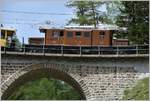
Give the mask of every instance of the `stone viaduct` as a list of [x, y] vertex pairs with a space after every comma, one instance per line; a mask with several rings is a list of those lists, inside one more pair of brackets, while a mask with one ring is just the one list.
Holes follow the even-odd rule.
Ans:
[[62, 80], [74, 87], [82, 96], [83, 100], [121, 100], [121, 99], [123, 95], [123, 91], [127, 88], [134, 86], [139, 76], [144, 74], [149, 73], [149, 60], [148, 55], [137, 55], [115, 56], [111, 55], [107, 56], [97, 56], [99, 57], [91, 56], [75, 56], [77, 57], [71, 56], [44, 56], [37, 54], [36, 55], [30, 54], [26, 55], [22, 54], [11, 54], [7, 53], [9, 54], [1, 54], [1, 76], [2, 74], [1, 83], [1, 95], [2, 99], [7, 99], [7, 97], [11, 95], [13, 91], [17, 90], [20, 86], [29, 81], [44, 77], [53, 78], [57, 79]]

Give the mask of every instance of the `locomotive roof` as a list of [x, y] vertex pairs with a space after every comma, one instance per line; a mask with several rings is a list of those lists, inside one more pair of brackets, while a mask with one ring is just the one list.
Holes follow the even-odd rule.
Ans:
[[15, 33], [16, 29], [15, 28], [9, 27], [0, 27], [1, 30], [14, 31]]
[[44, 39], [44, 37], [29, 37], [29, 39]]
[[99, 24], [97, 28], [94, 28], [94, 26], [66, 26], [63, 28], [57, 28], [53, 27], [43, 26], [40, 27], [40, 31], [49, 30], [77, 30], [84, 31], [82, 30], [86, 31], [99, 30], [126, 30], [126, 28], [123, 28], [122, 26], [122, 28], [115, 25], [100, 24]]
[[39, 30], [75, 30], [82, 31], [86, 31], [99, 30], [115, 30], [113, 29], [109, 29], [95, 28], [48, 28], [40, 27]]

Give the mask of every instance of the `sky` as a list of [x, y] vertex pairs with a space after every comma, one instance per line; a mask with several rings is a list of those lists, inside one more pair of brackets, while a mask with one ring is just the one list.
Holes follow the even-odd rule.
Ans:
[[[24, 38], [25, 43], [28, 43], [28, 38], [31, 37], [44, 37], [44, 33], [40, 33], [39, 31], [39, 27], [45, 25], [45, 22], [49, 22], [51, 23], [50, 26], [53, 27], [64, 27], [68, 20], [70, 20], [74, 15], [74, 10], [75, 9], [66, 7], [65, 4], [69, 1], [67, 0], [0, 0], [0, 15], [1, 19], [0, 21], [3, 26], [16, 28], [17, 30], [16, 34], [20, 41], [21, 43], [23, 38]], [[104, 10], [104, 7], [101, 9]]]

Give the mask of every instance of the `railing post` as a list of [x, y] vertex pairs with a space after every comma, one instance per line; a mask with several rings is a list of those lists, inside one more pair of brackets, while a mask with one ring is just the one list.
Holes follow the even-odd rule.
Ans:
[[136, 45], [136, 55], [138, 55], [138, 45]]
[[80, 57], [82, 54], [82, 47], [80, 45]]
[[98, 55], [102, 54], [101, 53], [100, 50], [100, 46], [98, 46]]
[[6, 55], [6, 47], [4, 45], [4, 52]]
[[45, 45], [43, 43], [43, 55], [45, 55]]
[[24, 44], [23, 46], [23, 53], [25, 54], [26, 53], [25, 46]]
[[119, 48], [117, 44], [117, 55], [119, 55]]
[[61, 45], [61, 55], [63, 55], [63, 45]]

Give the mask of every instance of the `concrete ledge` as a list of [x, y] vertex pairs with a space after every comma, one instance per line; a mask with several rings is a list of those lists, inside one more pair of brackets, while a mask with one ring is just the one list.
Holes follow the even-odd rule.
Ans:
[[1, 52], [1, 54], [5, 54], [9, 55], [13, 54], [11, 55], [23, 55], [38, 56], [54, 56], [58, 57], [56, 56], [61, 57], [99, 57], [106, 58], [121, 57], [149, 57], [149, 54], [120, 54], [116, 55], [116, 54], [107, 55], [99, 54], [100, 55], [93, 54], [95, 55], [91, 54], [93, 55], [79, 54], [58, 54], [44, 53], [46, 54], [42, 53], [31, 53], [17, 52], [8, 52], [4, 53], [6, 52]]

